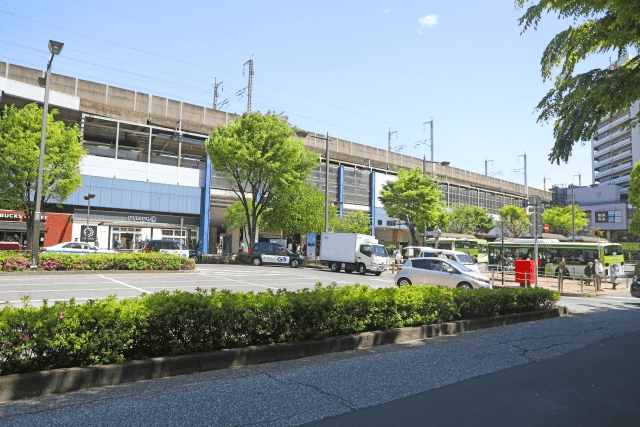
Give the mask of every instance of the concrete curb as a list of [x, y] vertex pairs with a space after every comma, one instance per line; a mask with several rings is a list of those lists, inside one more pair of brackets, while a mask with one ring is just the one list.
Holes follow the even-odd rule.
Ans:
[[434, 337], [461, 333], [488, 328], [563, 316], [569, 314], [565, 306], [552, 309], [525, 313], [505, 315], [424, 326], [400, 328], [396, 329], [333, 337], [321, 340], [255, 346], [178, 356], [171, 356], [124, 362], [111, 365], [101, 365], [83, 368], [68, 368], [13, 375], [0, 376], [0, 401], [7, 401], [56, 394], [97, 387], [112, 386], [132, 382], [155, 379], [258, 364], [292, 360], [337, 352], [361, 349]]

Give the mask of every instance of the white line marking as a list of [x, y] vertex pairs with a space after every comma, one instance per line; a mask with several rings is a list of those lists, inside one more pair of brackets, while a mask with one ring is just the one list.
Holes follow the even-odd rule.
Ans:
[[102, 288], [97, 289], [57, 289], [53, 290], [49, 289], [39, 290], [32, 290], [28, 291], [24, 290], [8, 291], [0, 291], [0, 294], [9, 293], [23, 293], [28, 292], [32, 293], [39, 292], [64, 292], [89, 291], [122, 290], [126, 290], [129, 288], [107, 288], [109, 289]]
[[254, 284], [255, 283], [244, 282], [237, 280], [226, 278], [224, 279], [226, 280], [236, 282], [247, 285], [256, 286], [273, 289], [276, 290], [281, 289], [277, 287], [272, 287], [264, 285]]
[[127, 284], [117, 280], [113, 279], [100, 275], [97, 276], [105, 279], [110, 280], [112, 281], [128, 287], [134, 289], [138, 290], [145, 293], [149, 293], [143, 289], [130, 285]]

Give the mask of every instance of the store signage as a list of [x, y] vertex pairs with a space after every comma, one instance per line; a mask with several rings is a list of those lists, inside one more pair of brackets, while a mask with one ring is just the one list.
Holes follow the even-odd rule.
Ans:
[[129, 215], [128, 218], [129, 221], [146, 222], [152, 223], [156, 223], [156, 216], [143, 216]]
[[[0, 213], [0, 220], [16, 220], [21, 221], [25, 218], [24, 214], [20, 213]], [[43, 221], [47, 219], [47, 216], [41, 216], [41, 220], [43, 220]]]

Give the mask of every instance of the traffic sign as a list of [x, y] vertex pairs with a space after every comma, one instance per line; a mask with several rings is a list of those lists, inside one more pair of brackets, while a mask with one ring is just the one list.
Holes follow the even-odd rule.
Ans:
[[542, 204], [542, 198], [538, 195], [532, 195], [530, 196], [529, 197], [529, 206], [538, 206]]
[[529, 217], [530, 222], [532, 225], [537, 223], [537, 225], [542, 225], [543, 223], [541, 214], [536, 212], [537, 213], [531, 213]]
[[547, 233], [548, 233], [550, 229], [549, 224], [544, 224], [544, 232]]
[[542, 234], [543, 232], [543, 227], [540, 223], [540, 225], [538, 225], [537, 230], [535, 230], [533, 225], [530, 225], [528, 231], [530, 235], [538, 234]]

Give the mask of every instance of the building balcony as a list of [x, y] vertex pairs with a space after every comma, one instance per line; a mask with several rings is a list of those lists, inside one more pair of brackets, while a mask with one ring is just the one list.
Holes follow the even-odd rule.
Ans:
[[629, 136], [616, 142], [609, 146], [605, 144], [598, 149], [594, 149], [594, 157], [600, 156], [607, 153], [623, 148], [627, 145], [631, 145], [631, 137]]
[[594, 163], [594, 168], [598, 169], [597, 168], [605, 166], [613, 162], [633, 156], [632, 155], [632, 149], [628, 149], [624, 151], [616, 154], [608, 158], [606, 158], [602, 160], [596, 160]]
[[631, 130], [629, 129], [625, 129], [619, 128], [619, 129], [612, 132], [605, 136], [603, 136], [594, 142], [594, 150], [611, 141], [619, 137], [624, 136], [628, 133], [630, 137]]

